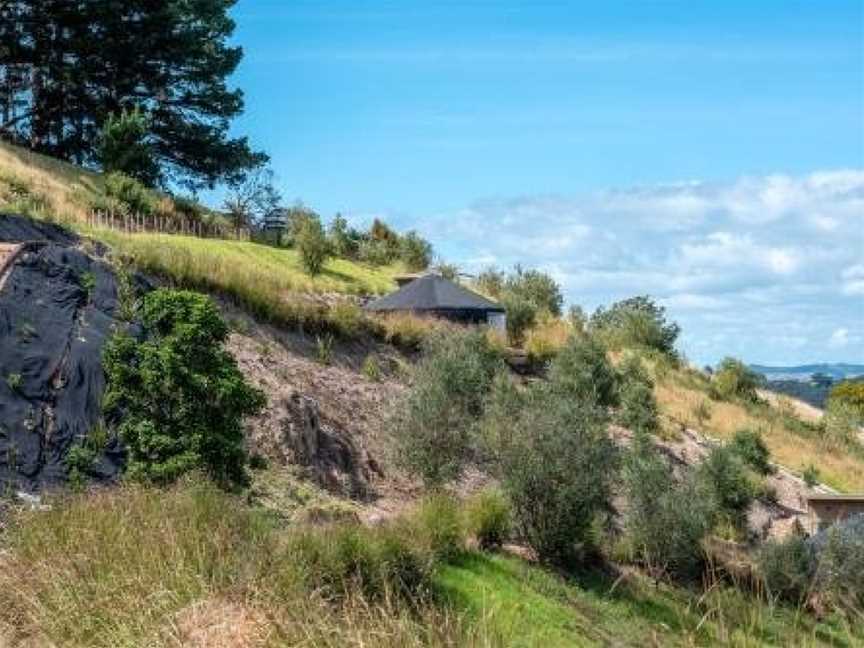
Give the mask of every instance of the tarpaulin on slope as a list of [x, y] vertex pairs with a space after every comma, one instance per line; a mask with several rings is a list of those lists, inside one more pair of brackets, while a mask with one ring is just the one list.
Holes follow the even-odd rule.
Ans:
[[[109, 266], [73, 247], [78, 238], [62, 228], [21, 218], [0, 215], [0, 241], [12, 242], [29, 241], [12, 266], [0, 292], [0, 483], [27, 490], [35, 490], [64, 480], [68, 472], [64, 460], [69, 448], [78, 443], [98, 425], [105, 379], [101, 366], [102, 347], [116, 325], [117, 287], [115, 278]], [[116, 441], [111, 440], [93, 470], [96, 477], [108, 479], [116, 475], [122, 464], [122, 450]]]

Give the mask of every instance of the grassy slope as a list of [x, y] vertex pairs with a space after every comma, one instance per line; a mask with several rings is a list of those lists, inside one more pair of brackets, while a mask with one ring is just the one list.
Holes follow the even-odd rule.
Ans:
[[[193, 643], [194, 633], [216, 632], [215, 637], [235, 636], [234, 646], [321, 645], [432, 646], [556, 646], [823, 645], [852, 646], [863, 638], [838, 621], [819, 623], [786, 607], [770, 607], [735, 591], [719, 588], [699, 597], [683, 589], [654, 585], [635, 573], [618, 582], [599, 574], [569, 580], [513, 557], [472, 552], [438, 569], [432, 581], [439, 596], [405, 605], [393, 600], [364, 600], [351, 582], [345, 582], [347, 604], [332, 604], [303, 582], [317, 565], [298, 557], [288, 540], [298, 527], [278, 527], [264, 515], [209, 487], [190, 485], [170, 490], [123, 488], [54, 502], [52, 511], [22, 513], [0, 543], [0, 644], [36, 639], [35, 645], [80, 646], [125, 646], [226, 645]], [[329, 542], [321, 533], [317, 542]]]
[[[747, 428], [761, 431], [774, 461], [801, 474], [810, 464], [818, 469], [820, 481], [841, 492], [864, 492], [864, 448], [835, 446], [827, 443], [821, 438], [815, 427], [800, 420], [792, 412], [768, 405], [747, 405], [735, 402], [710, 400], [707, 393], [708, 381], [690, 371], [670, 370], [655, 372], [657, 378], [655, 393], [662, 414], [675, 425], [685, 425], [720, 440], [729, 440], [737, 430]], [[704, 402], [708, 417], [700, 418], [697, 414], [699, 404]]]

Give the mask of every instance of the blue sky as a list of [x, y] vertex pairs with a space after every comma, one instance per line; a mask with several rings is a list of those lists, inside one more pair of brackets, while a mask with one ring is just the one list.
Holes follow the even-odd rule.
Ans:
[[428, 236], [443, 257], [471, 271], [491, 263], [506, 267], [518, 262], [548, 270], [561, 281], [569, 301], [590, 308], [632, 294], [649, 293], [661, 300], [686, 330], [681, 347], [696, 362], [714, 362], [729, 352], [753, 362], [791, 363], [815, 360], [864, 360], [864, 9], [859, 1], [639, 2], [464, 1], [460, 2], [285, 2], [277, 0], [241, 0], [234, 12], [246, 58], [233, 81], [246, 91], [247, 112], [234, 126], [268, 152], [285, 196], [301, 199], [328, 218], [338, 209], [360, 224], [377, 215]]

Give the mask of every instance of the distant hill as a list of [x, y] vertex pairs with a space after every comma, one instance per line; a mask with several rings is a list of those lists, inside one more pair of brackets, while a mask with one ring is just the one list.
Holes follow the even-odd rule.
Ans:
[[794, 380], [809, 381], [813, 374], [823, 374], [829, 376], [836, 381], [859, 376], [864, 376], [864, 365], [843, 363], [816, 363], [788, 367], [751, 364], [750, 369], [762, 374], [769, 380]]

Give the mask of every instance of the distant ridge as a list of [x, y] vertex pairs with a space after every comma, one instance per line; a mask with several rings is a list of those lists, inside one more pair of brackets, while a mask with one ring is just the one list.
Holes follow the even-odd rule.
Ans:
[[864, 365], [860, 364], [840, 363], [816, 363], [794, 366], [772, 366], [753, 364], [749, 365], [751, 369], [764, 375], [769, 379], [777, 379], [786, 378], [802, 380], [807, 379], [813, 374], [820, 373], [830, 376], [836, 380], [855, 377], [864, 375]]

